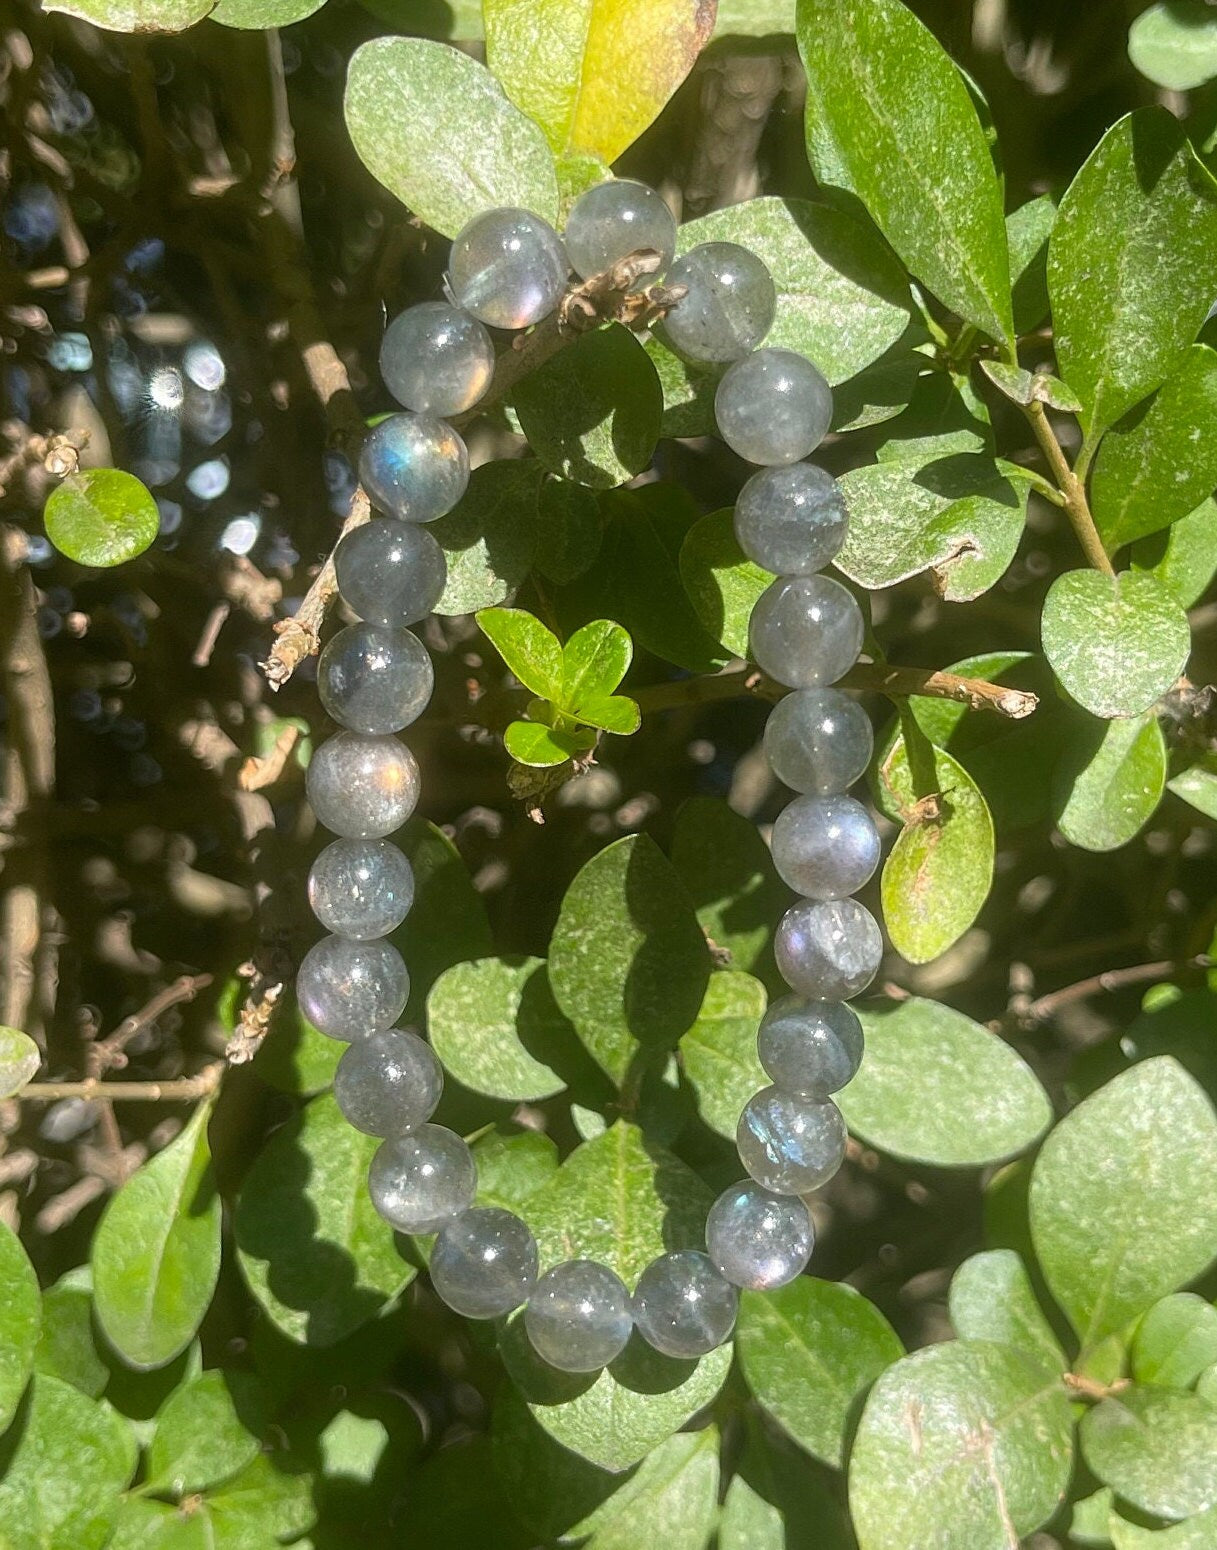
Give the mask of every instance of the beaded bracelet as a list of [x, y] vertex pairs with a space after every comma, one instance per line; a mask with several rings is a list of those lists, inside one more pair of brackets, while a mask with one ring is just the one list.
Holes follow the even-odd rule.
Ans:
[[[622, 1350], [634, 1327], [661, 1353], [694, 1359], [726, 1341], [734, 1326], [740, 1288], [775, 1289], [803, 1271], [815, 1234], [803, 1196], [833, 1177], [845, 1156], [845, 1122], [829, 1096], [850, 1081], [862, 1060], [862, 1030], [847, 1000], [867, 987], [878, 967], [883, 943], [875, 919], [849, 895], [869, 880], [879, 860], [879, 835], [865, 807], [843, 792], [865, 771], [873, 748], [870, 721], [852, 698], [829, 686], [856, 661], [864, 627], [854, 596], [820, 572], [844, 542], [848, 515], [835, 479], [804, 460], [828, 431], [832, 402], [828, 382], [801, 354], [759, 347], [775, 318], [776, 288], [762, 261], [732, 242], [702, 244], [673, 262], [677, 225], [656, 191], [621, 180], [594, 187], [572, 206], [563, 241], [545, 221], [523, 209], [496, 209], [472, 219], [452, 243], [449, 301], [412, 306], [387, 327], [379, 360], [386, 386], [406, 411], [381, 421], [365, 439], [358, 472], [373, 505], [385, 515], [343, 537], [334, 557], [340, 595], [362, 621], [341, 630], [322, 651], [317, 678], [323, 707], [343, 729], [316, 750], [306, 780], [316, 819], [340, 837], [319, 854], [309, 876], [310, 905], [330, 934], [305, 955], [296, 981], [301, 1010], [322, 1033], [349, 1042], [335, 1073], [335, 1100], [354, 1127], [383, 1139], [370, 1167], [369, 1187], [377, 1212], [403, 1233], [437, 1235], [429, 1260], [435, 1292], [460, 1315], [493, 1319], [521, 1306], [530, 1343], [551, 1366], [578, 1373], [599, 1370]], [[429, 1121], [441, 1095], [442, 1067], [424, 1039], [393, 1027], [409, 997], [406, 964], [386, 938], [412, 906], [410, 862], [387, 839], [415, 810], [421, 778], [413, 755], [394, 735], [421, 715], [433, 691], [433, 664], [408, 627], [429, 615], [445, 587], [445, 555], [423, 525], [454, 508], [469, 482], [469, 459], [462, 438], [444, 419], [472, 408], [490, 387], [496, 356], [487, 328], [526, 329], [557, 307], [572, 269], [585, 279], [645, 250], [659, 255], [668, 287], [685, 289], [661, 325], [667, 341], [686, 359], [727, 366], [715, 393], [716, 424], [726, 443], [761, 469], [744, 484], [735, 511], [735, 531], [745, 555], [777, 576], [751, 614], [752, 654], [761, 668], [792, 691], [770, 713], [763, 744], [774, 773], [798, 794], [775, 821], [771, 846], [778, 873], [800, 897], [776, 927], [776, 964], [793, 993], [770, 1007], [758, 1028], [758, 1057], [773, 1082], [745, 1105], [736, 1136], [747, 1179], [721, 1193], [706, 1218], [706, 1251], [665, 1252], [644, 1270], [632, 1295], [611, 1268], [588, 1259], [566, 1260], [539, 1276], [538, 1247], [527, 1225], [509, 1210], [475, 1207], [476, 1162], [463, 1138]]]

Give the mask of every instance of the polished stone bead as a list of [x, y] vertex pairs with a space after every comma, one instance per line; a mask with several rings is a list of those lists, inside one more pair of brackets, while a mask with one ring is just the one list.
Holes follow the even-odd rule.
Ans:
[[757, 1032], [757, 1051], [761, 1064], [775, 1085], [793, 1092], [824, 1098], [846, 1086], [857, 1072], [863, 1058], [864, 1040], [859, 1018], [847, 1004], [788, 995], [769, 1006]]
[[431, 533], [414, 524], [377, 518], [344, 536], [335, 553], [335, 569], [339, 592], [346, 603], [362, 620], [396, 629], [419, 622], [432, 612], [446, 586], [447, 567], [444, 553]]
[[414, 880], [411, 864], [397, 847], [384, 839], [361, 840], [343, 838], [328, 845], [315, 859], [308, 877], [308, 899], [315, 915], [329, 932], [361, 941], [389, 935], [402, 923], [414, 900]]
[[401, 1232], [416, 1234], [435, 1233], [472, 1205], [477, 1185], [475, 1161], [468, 1145], [450, 1129], [426, 1122], [411, 1131], [385, 1139], [375, 1153], [369, 1171], [369, 1189], [374, 1206], [381, 1216]]
[[849, 898], [824, 901], [801, 901], [788, 910], [779, 923], [773, 943], [779, 972], [792, 989], [804, 996], [838, 1002], [860, 994], [873, 980], [882, 958], [883, 944], [879, 927], [870, 912], [855, 900]]
[[785, 696], [771, 711], [764, 730], [764, 751], [777, 778], [796, 791], [826, 795], [844, 791], [865, 773], [873, 752], [873, 733], [870, 719], [856, 700], [834, 688], [799, 689]]
[[662, 259], [657, 269], [640, 277], [632, 289], [642, 289], [657, 281], [671, 263], [676, 243], [676, 220], [657, 191], [634, 180], [609, 180], [586, 191], [573, 204], [564, 233], [565, 247], [573, 270], [584, 280], [603, 273], [625, 257], [644, 249], [656, 250]]
[[411, 1131], [429, 1120], [439, 1102], [443, 1085], [443, 1070], [431, 1047], [414, 1032], [388, 1028], [352, 1043], [340, 1059], [334, 1078], [334, 1096], [344, 1116], [358, 1131], [383, 1137]]
[[861, 889], [874, 873], [880, 857], [880, 839], [873, 820], [863, 805], [848, 795], [802, 795], [790, 802], [777, 818], [772, 833], [772, 857], [780, 876], [795, 892], [813, 899], [838, 898]]
[[798, 1197], [774, 1195], [749, 1178], [729, 1187], [716, 1199], [708, 1214], [705, 1232], [709, 1256], [721, 1274], [735, 1286], [757, 1290], [772, 1290], [794, 1280], [805, 1268], [811, 1256], [815, 1235], [808, 1209]]
[[441, 301], [428, 301], [408, 308], [390, 323], [382, 340], [379, 362], [384, 383], [397, 402], [415, 413], [444, 417], [465, 412], [484, 396], [492, 380], [496, 353], [486, 328], [468, 312]]
[[398, 731], [416, 720], [429, 703], [434, 685], [434, 671], [429, 654], [415, 635], [406, 630], [359, 622], [338, 632], [323, 649], [318, 666], [318, 690], [323, 707], [335, 721], [351, 730], [366, 734], [384, 734]]
[[823, 439], [831, 422], [832, 396], [828, 384], [816, 367], [796, 352], [780, 349], [759, 350], [730, 366], [717, 386], [715, 398], [716, 423], [723, 440], [743, 459], [761, 465], [787, 465], [806, 457]]
[[817, 465], [797, 461], [790, 466], [764, 467], [746, 481], [737, 499], [734, 516], [735, 537], [746, 555], [760, 566], [778, 575], [807, 575], [820, 570], [832, 561], [844, 542], [848, 527], [848, 512], [837, 480]]
[[503, 329], [520, 329], [538, 322], [554, 310], [565, 289], [569, 272], [568, 258], [559, 237], [545, 220], [529, 211], [511, 207], [494, 209], [473, 218], [458, 234], [452, 245], [449, 276], [452, 294], [459, 305], [490, 326]]
[[841, 584], [823, 575], [778, 577], [762, 595], [753, 609], [750, 624], [752, 654], [758, 666], [780, 683], [797, 689], [828, 684], [841, 677], [857, 659], [864, 639], [864, 622], [856, 600]]
[[745, 1107], [738, 1123], [736, 1138], [740, 1158], [748, 1172], [762, 1187], [777, 1194], [792, 1195], [804, 1194], [820, 1187], [837, 1173], [845, 1156], [846, 1130], [840, 1111], [830, 1099], [818, 1099], [771, 1086], [756, 1094]]
[[366, 435], [359, 458], [359, 477], [373, 505], [386, 515], [407, 522], [430, 522], [454, 509], [468, 486], [470, 467], [467, 449], [461, 436], [444, 421], [427, 414], [400, 413], [382, 420]]
[[690, 1250], [665, 1253], [656, 1259], [642, 1273], [632, 1298], [633, 1320], [645, 1340], [662, 1353], [676, 1358], [695, 1359], [722, 1345], [732, 1332], [738, 1311], [738, 1289], [720, 1275], [707, 1254]]
[[628, 1292], [618, 1276], [605, 1265], [585, 1258], [562, 1262], [540, 1278], [524, 1312], [525, 1329], [535, 1352], [553, 1367], [569, 1372], [590, 1372], [603, 1368], [624, 1349], [633, 1327]]
[[667, 340], [678, 353], [694, 361], [723, 362], [739, 360], [757, 347], [771, 328], [776, 308], [776, 291], [771, 275], [762, 261], [748, 250], [732, 242], [713, 242], [695, 247], [669, 266], [664, 283], [669, 286], [686, 285], [689, 291], [666, 315], [662, 329]]
[[358, 941], [331, 935], [312, 946], [300, 963], [295, 987], [300, 1013], [321, 1032], [336, 1039], [351, 1041], [390, 1027], [404, 1010], [409, 992], [409, 976], [400, 954], [387, 940]]
[[520, 1217], [504, 1209], [474, 1207], [449, 1222], [438, 1235], [428, 1264], [434, 1290], [451, 1309], [467, 1318], [486, 1319], [505, 1315], [527, 1300], [536, 1282], [538, 1270], [538, 1249], [532, 1234]]
[[420, 790], [420, 773], [412, 752], [395, 738], [343, 731], [328, 739], [314, 752], [306, 774], [306, 794], [319, 823], [344, 838], [381, 838], [399, 829], [414, 811]]

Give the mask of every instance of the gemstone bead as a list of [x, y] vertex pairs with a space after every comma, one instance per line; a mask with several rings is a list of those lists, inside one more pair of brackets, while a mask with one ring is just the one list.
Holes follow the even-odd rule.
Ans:
[[389, 325], [382, 340], [379, 361], [382, 378], [393, 397], [407, 409], [422, 414], [444, 417], [461, 413], [475, 405], [490, 387], [496, 358], [491, 338], [484, 326], [468, 312], [444, 302], [432, 301], [415, 305], [398, 315]]
[[434, 687], [434, 671], [429, 654], [415, 635], [406, 630], [359, 622], [338, 632], [323, 649], [318, 666], [318, 690], [324, 709], [337, 723], [365, 735], [397, 732], [417, 719], [429, 702]]
[[845, 587], [823, 575], [780, 577], [765, 591], [755, 605], [750, 622], [752, 654], [759, 667], [780, 683], [795, 688], [814, 687], [838, 680], [857, 659], [864, 639], [864, 624], [858, 604]]
[[863, 775], [873, 754], [873, 732], [869, 718], [855, 699], [833, 688], [808, 688], [789, 693], [771, 711], [764, 730], [764, 751], [777, 778], [796, 791], [826, 795], [843, 791]]
[[664, 284], [688, 286], [687, 294], [666, 314], [663, 326], [665, 337], [676, 351], [689, 359], [712, 362], [736, 361], [747, 355], [762, 341], [772, 325], [776, 309], [776, 290], [771, 276], [763, 262], [747, 249], [730, 242], [712, 242], [695, 247], [669, 266]]
[[780, 349], [761, 349], [730, 366], [717, 386], [715, 397], [716, 424], [723, 440], [743, 459], [761, 465], [787, 465], [806, 457], [822, 441], [831, 421], [832, 392], [819, 370], [797, 352]]
[[471, 1151], [463, 1139], [445, 1127], [426, 1122], [411, 1131], [385, 1139], [373, 1157], [369, 1172], [369, 1189], [374, 1206], [381, 1216], [401, 1232], [420, 1234], [437, 1232], [471, 1205], [476, 1192], [476, 1165]]
[[848, 511], [838, 482], [823, 469], [811, 463], [795, 462], [789, 466], [764, 467], [750, 477], [739, 492], [734, 513], [734, 533], [745, 554], [761, 567], [779, 575], [806, 575], [820, 570], [832, 561], [844, 542], [848, 528]]
[[748, 1172], [762, 1187], [777, 1194], [798, 1195], [819, 1188], [837, 1173], [845, 1156], [846, 1132], [842, 1116], [834, 1103], [770, 1086], [757, 1093], [745, 1106], [737, 1128], [736, 1140], [740, 1158]]
[[473, 218], [458, 234], [452, 245], [449, 276], [452, 294], [459, 305], [490, 326], [503, 329], [521, 329], [539, 321], [555, 309], [565, 289], [569, 271], [567, 256], [559, 237], [545, 220], [527, 210], [507, 207], [491, 210]]
[[399, 952], [385, 940], [359, 941], [330, 935], [311, 947], [301, 962], [295, 984], [300, 1013], [321, 1032], [336, 1039], [351, 1041], [392, 1026], [403, 1010], [409, 994], [409, 975]]
[[855, 1012], [846, 1003], [807, 999], [789, 994], [769, 1006], [762, 1020], [757, 1034], [757, 1051], [761, 1064], [775, 1085], [793, 1092], [822, 1098], [845, 1087], [860, 1067], [864, 1048], [863, 1030]]
[[361, 941], [389, 935], [403, 921], [413, 902], [414, 880], [411, 864], [398, 848], [385, 840], [340, 839], [331, 843], [316, 857], [308, 877], [308, 895], [312, 910], [323, 926], [334, 934]]
[[503, 1316], [527, 1300], [536, 1282], [538, 1270], [538, 1249], [532, 1234], [520, 1217], [504, 1209], [474, 1207], [449, 1222], [441, 1231], [430, 1254], [429, 1269], [434, 1290], [449, 1307], [466, 1318], [486, 1319]]
[[736, 1286], [757, 1290], [772, 1290], [794, 1280], [808, 1264], [814, 1243], [814, 1229], [807, 1208], [798, 1197], [771, 1194], [749, 1178], [729, 1187], [716, 1199], [707, 1216], [706, 1237], [709, 1256], [722, 1276]]
[[590, 1259], [577, 1259], [559, 1264], [540, 1278], [524, 1312], [525, 1329], [535, 1352], [553, 1367], [569, 1372], [588, 1372], [602, 1369], [624, 1349], [633, 1327], [628, 1294], [621, 1280], [610, 1268]]
[[677, 1358], [695, 1359], [722, 1345], [732, 1332], [738, 1311], [738, 1289], [720, 1275], [707, 1254], [691, 1250], [666, 1253], [654, 1260], [642, 1273], [632, 1298], [633, 1320], [645, 1340], [661, 1353]]
[[319, 823], [344, 838], [381, 838], [400, 828], [415, 809], [419, 794], [420, 774], [413, 754], [395, 738], [343, 731], [328, 739], [314, 752], [306, 774], [307, 796]]
[[336, 578], [342, 598], [353, 611], [367, 622], [395, 629], [416, 623], [431, 613], [443, 593], [447, 577], [445, 554], [431, 533], [414, 524], [378, 519], [356, 528], [341, 540], [335, 553]]
[[838, 898], [861, 889], [873, 874], [880, 858], [880, 839], [873, 819], [862, 804], [847, 795], [802, 795], [790, 802], [777, 818], [772, 833], [772, 857], [781, 878], [796, 892], [808, 898], [823, 899]]
[[878, 925], [869, 911], [855, 900], [849, 898], [824, 901], [800, 901], [784, 914], [775, 934], [774, 947], [778, 970], [793, 990], [806, 997], [838, 1002], [858, 995], [872, 982], [882, 959], [883, 944]]
[[334, 1078], [334, 1096], [344, 1116], [359, 1132], [384, 1137], [410, 1131], [429, 1120], [439, 1102], [443, 1085], [443, 1070], [431, 1047], [415, 1033], [396, 1029], [378, 1031], [351, 1044], [340, 1059]]
[[470, 472], [468, 453], [464, 441], [450, 425], [432, 415], [404, 413], [389, 416], [374, 427], [365, 438], [359, 457], [359, 478], [374, 506], [389, 516], [408, 522], [430, 522], [452, 510], [466, 491]]
[[648, 249], [657, 251], [662, 259], [657, 269], [639, 278], [632, 289], [642, 289], [655, 282], [672, 261], [676, 240], [676, 220], [657, 191], [634, 180], [609, 180], [590, 189], [574, 201], [563, 236], [571, 267], [583, 280], [604, 273], [621, 260], [638, 251]]

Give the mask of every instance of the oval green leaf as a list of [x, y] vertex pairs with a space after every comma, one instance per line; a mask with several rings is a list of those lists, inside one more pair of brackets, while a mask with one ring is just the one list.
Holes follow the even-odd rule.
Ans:
[[1063, 749], [1053, 780], [1053, 794], [1058, 826], [1066, 838], [1081, 848], [1098, 852], [1112, 851], [1129, 842], [1151, 818], [1161, 799], [1167, 772], [1166, 743], [1156, 716], [1147, 717], [1113, 720], [1096, 728], [1091, 723]]
[[534, 558], [538, 517], [538, 497], [543, 471], [534, 459], [495, 460], [474, 470], [464, 495], [454, 509], [428, 527], [445, 554], [447, 573], [444, 591], [434, 611], [444, 616], [463, 615], [500, 604], [512, 597], [527, 575]]
[[173, 1391], [157, 1413], [146, 1462], [147, 1489], [177, 1498], [211, 1488], [238, 1474], [259, 1455], [265, 1422], [257, 1381], [247, 1374], [213, 1369], [201, 1373]]
[[110, 1371], [98, 1352], [94, 1334], [90, 1274], [87, 1265], [67, 1273], [43, 1294], [40, 1337], [34, 1356], [34, 1370], [70, 1383], [92, 1398], [100, 1397], [109, 1382]]
[[1217, 1308], [1194, 1293], [1177, 1293], [1164, 1298], [1148, 1311], [1138, 1325], [1131, 1352], [1132, 1373], [1136, 1381], [1169, 1388], [1190, 1389], [1205, 1371], [1217, 1363]]
[[1217, 76], [1217, 17], [1205, 0], [1158, 0], [1132, 22], [1128, 37], [1129, 58], [1138, 71], [1156, 84], [1174, 91], [1188, 91]]
[[130, 561], [148, 549], [159, 531], [159, 511], [151, 494], [136, 477], [119, 469], [108, 468], [81, 471], [65, 478], [49, 495], [43, 515], [47, 536], [61, 553], [84, 566], [108, 568]]
[[1132, 1505], [1159, 1516], [1172, 1519], [1189, 1517], [1217, 1504], [1217, 1409], [1199, 1396], [1138, 1384], [1090, 1409], [1082, 1418], [1079, 1440], [1087, 1463], [1096, 1476]]
[[13, 1097], [34, 1077], [41, 1063], [41, 1054], [36, 1044], [24, 1032], [5, 1026], [0, 1026], [0, 1100]]
[[697, 1019], [679, 1041], [679, 1056], [686, 1076], [694, 1090], [702, 1120], [720, 1135], [733, 1140], [742, 1109], [750, 1098], [770, 1081], [756, 1054], [756, 1033], [768, 1000], [764, 985], [746, 973], [726, 971], [711, 974]]
[[773, 923], [788, 904], [789, 893], [774, 869], [771, 853], [755, 824], [717, 797], [693, 797], [677, 813], [671, 851], [672, 862], [690, 893], [701, 929], [719, 952], [727, 954], [731, 968], [770, 977], [766, 983], [777, 984], [770, 946]]
[[1134, 544], [1130, 552], [1131, 570], [1150, 573], [1164, 583], [1183, 608], [1190, 608], [1207, 589], [1217, 569], [1217, 503], [1210, 497], [1193, 511], [1173, 523], [1170, 527]]
[[38, 1281], [32, 1265], [15, 1232], [4, 1223], [0, 1223], [0, 1432], [8, 1426], [24, 1393], [33, 1367], [41, 1329], [41, 1300]]
[[326, 0], [217, 0], [216, 6], [208, 13], [210, 20], [235, 29], [258, 30], [288, 26], [313, 14], [321, 8]]
[[950, 1282], [949, 1309], [954, 1330], [961, 1339], [991, 1341], [1014, 1347], [1041, 1369], [1046, 1379], [1061, 1375], [1067, 1368], [1067, 1360], [1036, 1298], [1029, 1275], [1019, 1254], [1011, 1249], [997, 1249], [973, 1255], [961, 1265]]
[[754, 605], [775, 577], [745, 557], [734, 535], [734, 508], [726, 508], [700, 518], [687, 532], [679, 556], [680, 577], [685, 591], [704, 628], [734, 656], [747, 658], [749, 650], [749, 622]]
[[105, 30], [123, 33], [172, 33], [182, 31], [194, 25], [210, 12], [214, 0], [55, 0], [44, 7], [48, 10], [80, 18]]
[[453, 966], [441, 976], [432, 989], [427, 1006], [429, 1039], [448, 1072], [471, 1090], [508, 1101], [538, 1101], [562, 1091], [567, 1084], [548, 1061], [560, 1062], [563, 1042], [573, 1036], [573, 1029], [554, 1001], [543, 960], [527, 957], [483, 960]]

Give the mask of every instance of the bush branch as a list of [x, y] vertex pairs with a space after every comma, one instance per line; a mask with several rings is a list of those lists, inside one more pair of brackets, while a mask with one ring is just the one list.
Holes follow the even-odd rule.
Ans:
[[1063, 506], [1089, 564], [1102, 573], [1114, 578], [1115, 571], [1095, 524], [1083, 482], [1069, 465], [1042, 402], [1034, 399], [1024, 410], [1063, 497]]
[[79, 1081], [28, 1083], [17, 1095], [20, 1099], [38, 1102], [52, 1102], [70, 1098], [107, 1102], [126, 1101], [164, 1102], [173, 1101], [195, 1101], [211, 1094], [217, 1089], [226, 1066], [224, 1061], [215, 1061], [192, 1076], [166, 1081], [108, 1081], [94, 1077]]

